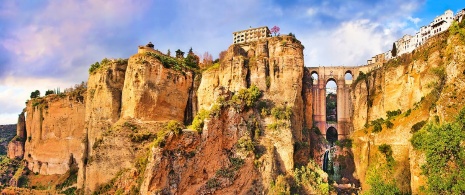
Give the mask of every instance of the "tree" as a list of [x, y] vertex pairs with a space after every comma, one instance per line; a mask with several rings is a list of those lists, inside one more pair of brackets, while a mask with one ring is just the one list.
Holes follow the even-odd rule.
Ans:
[[185, 63], [188, 67], [195, 68], [199, 68], [198, 63], [199, 65], [199, 61], [200, 61], [198, 56], [193, 52], [192, 48], [191, 47], [188, 53], [186, 58], [184, 59]]
[[394, 41], [393, 46], [391, 51], [392, 57], [398, 56], [397, 55], [397, 50], [395, 42]]
[[31, 92], [30, 98], [36, 98], [40, 97], [40, 91], [38, 90], [34, 90], [36, 91]]
[[202, 63], [206, 66], [207, 66], [211, 65], [213, 61], [212, 56], [212, 55], [207, 52], [206, 51], [203, 55]]
[[227, 53], [227, 51], [221, 51], [219, 54], [219, 61], [222, 61], [226, 55]]
[[167, 54], [167, 56], [171, 56], [171, 52], [170, 49], [168, 49]]
[[280, 30], [281, 29], [277, 26], [273, 26], [275, 27], [271, 28], [270, 32], [274, 34], [276, 37], [276, 35]]
[[55, 94], [54, 90], [48, 90], [45, 92], [45, 96], [49, 95], [50, 94]]

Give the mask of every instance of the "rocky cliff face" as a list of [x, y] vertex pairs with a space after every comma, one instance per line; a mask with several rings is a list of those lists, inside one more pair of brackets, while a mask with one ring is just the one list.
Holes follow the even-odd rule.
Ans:
[[[179, 137], [172, 134], [167, 138], [165, 147], [152, 147], [150, 153], [141, 190], [144, 195], [156, 192], [189, 194], [200, 193], [236, 194], [270, 192], [270, 183], [274, 182], [277, 176], [291, 174], [294, 167], [294, 142], [302, 139], [301, 133], [303, 125], [303, 101], [301, 96], [303, 71], [303, 46], [292, 37], [288, 36], [271, 38], [247, 45], [234, 45], [230, 46], [225, 56], [217, 67], [210, 68], [202, 73], [202, 78], [197, 92], [199, 113], [205, 110], [209, 113], [200, 134], [186, 130]], [[261, 110], [255, 107], [243, 109], [237, 107], [231, 101], [241, 90], [255, 86], [262, 92], [261, 100], [264, 109], [279, 108], [283, 109], [288, 108], [292, 114], [287, 121], [279, 123], [272, 116], [260, 115]], [[249, 143], [249, 149], [244, 150], [244, 143]], [[270, 126], [283, 125], [274, 130]]]
[[[462, 65], [465, 61], [463, 53], [464, 45], [446, 32], [432, 39], [413, 53], [404, 55], [385, 64], [383, 68], [367, 73], [366, 79], [362, 79], [353, 85], [352, 93], [354, 110], [353, 123], [356, 132], [351, 136], [354, 140], [354, 149], [355, 165], [358, 177], [361, 181], [363, 189], [370, 189], [366, 183], [370, 170], [384, 161], [377, 148], [382, 144], [387, 144], [391, 146], [393, 151], [392, 155], [396, 163], [393, 169], [392, 176], [400, 189], [404, 192], [418, 193], [419, 187], [425, 184], [425, 178], [421, 174], [420, 166], [424, 161], [424, 157], [421, 153], [412, 149], [410, 141], [412, 126], [421, 121], [436, 120], [440, 122], [451, 120], [461, 107], [461, 100], [459, 94], [463, 94], [465, 77], [462, 73], [464, 69]], [[374, 133], [374, 121], [380, 118], [391, 121], [394, 127], [390, 128], [381, 124], [382, 130], [378, 133]], [[399, 110], [403, 113], [388, 119], [387, 111]]]
[[115, 178], [126, 181], [122, 183], [115, 183], [111, 185], [130, 190], [139, 189], [140, 181], [136, 182], [132, 177], [142, 174], [136, 169], [137, 159], [147, 158], [145, 149], [155, 137], [161, 126], [168, 120], [183, 121], [189, 97], [189, 92], [193, 84], [193, 75], [188, 69], [178, 70], [166, 67], [162, 60], [155, 55], [164, 55], [146, 47], [142, 52], [136, 54], [123, 63], [115, 61], [99, 69], [89, 76], [88, 90], [91, 95], [87, 98], [88, 103], [86, 113], [87, 144], [85, 150], [87, 155], [83, 160], [85, 166], [80, 177], [84, 182], [78, 182], [79, 186], [83, 185], [85, 192], [89, 193], [96, 190], [102, 192], [104, 186]]
[[16, 137], [8, 144], [8, 148], [7, 153], [8, 158], [13, 159], [18, 158], [22, 159], [24, 155], [24, 149], [26, 137], [26, 133], [25, 118], [24, 112], [22, 112], [18, 117], [18, 122], [16, 126]]
[[[19, 116], [17, 141], [11, 141], [8, 153], [10, 157], [24, 157], [30, 170], [41, 175], [61, 174], [70, 173], [71, 168], [78, 168], [76, 187], [84, 194], [98, 193], [125, 194], [137, 193], [146, 194], [235, 194], [286, 193], [291, 191], [299, 194], [325, 192], [329, 189], [327, 176], [317, 169], [318, 163], [310, 163], [312, 158], [321, 163], [327, 142], [313, 127], [312, 82], [310, 73], [304, 69], [303, 46], [292, 36], [277, 36], [250, 43], [232, 45], [218, 64], [201, 71], [186, 65], [185, 58], [171, 58], [150, 47], [140, 47], [139, 52], [126, 60], [105, 60], [96, 68], [91, 71], [87, 86], [81, 86], [64, 94], [32, 99], [27, 104], [26, 113]], [[350, 182], [360, 180], [363, 191], [370, 188], [367, 182], [376, 169], [388, 163], [389, 159], [380, 152], [378, 147], [384, 143], [390, 146], [394, 163], [390, 165], [389, 179], [394, 179], [398, 188], [407, 193], [418, 193], [418, 187], [426, 183], [419, 166], [426, 161], [422, 152], [414, 151], [409, 141], [412, 125], [422, 121], [434, 120], [442, 122], [450, 120], [462, 104], [465, 87], [464, 45], [457, 42], [456, 38], [443, 34], [433, 39], [412, 54], [408, 54], [390, 61], [380, 68], [367, 72], [353, 82], [351, 89], [352, 120], [354, 131], [349, 137], [353, 140], [352, 148], [344, 148], [337, 152], [336, 165], [346, 166], [340, 171]], [[402, 113], [387, 118], [386, 113], [398, 110]]]
[[25, 159], [28, 163], [28, 168], [35, 173], [47, 175], [52, 174], [63, 174], [68, 171], [71, 164], [82, 157], [83, 153], [81, 146], [84, 136], [84, 125], [85, 103], [84, 101], [85, 93], [82, 86], [80, 89], [75, 89], [71, 92], [65, 95], [50, 95], [43, 98], [37, 98], [28, 102], [26, 109], [27, 114], [26, 121], [26, 133], [27, 137], [25, 145]]
[[152, 56], [142, 52], [133, 56], [129, 59], [129, 63], [124, 84], [122, 99], [122, 109], [121, 113], [123, 118], [137, 118], [144, 121], [152, 121], [173, 120], [184, 121], [184, 113], [187, 103], [190, 88], [192, 87], [193, 77], [192, 73], [188, 71], [176, 71], [172, 69], [165, 68], [161, 62]]
[[288, 107], [292, 109], [291, 127], [284, 132], [290, 133], [282, 137], [284, 140], [275, 142], [281, 156], [284, 160], [285, 170], [290, 171], [293, 167], [293, 150], [292, 145], [295, 140], [301, 141], [302, 137], [301, 132], [303, 125], [303, 100], [301, 94], [302, 89], [303, 65], [303, 47], [300, 43], [296, 44], [293, 38], [289, 36], [273, 38], [251, 44], [247, 46], [232, 45], [228, 50], [227, 54], [218, 69], [207, 71], [202, 75], [202, 81], [197, 92], [198, 96], [199, 109], [208, 109], [222, 95], [229, 92], [236, 92], [240, 89], [255, 85], [263, 92], [263, 101], [268, 102], [275, 106]]
[[[81, 147], [85, 154], [81, 160], [82, 164], [79, 168], [78, 186], [83, 187], [87, 189], [94, 190], [97, 185], [106, 182], [112, 178], [112, 174], [116, 174], [118, 168], [115, 164], [103, 163], [106, 159], [101, 159], [96, 157], [102, 154], [95, 151], [99, 143], [102, 142], [104, 132], [110, 131], [112, 125], [119, 120], [120, 116], [122, 101], [121, 103], [122, 92], [127, 64], [126, 60], [121, 60], [107, 63], [90, 75], [87, 84], [88, 95], [86, 100], [87, 104], [85, 114], [85, 142]], [[118, 159], [119, 155], [114, 158]], [[108, 155], [109, 158], [113, 156]], [[104, 172], [100, 170], [106, 170]]]

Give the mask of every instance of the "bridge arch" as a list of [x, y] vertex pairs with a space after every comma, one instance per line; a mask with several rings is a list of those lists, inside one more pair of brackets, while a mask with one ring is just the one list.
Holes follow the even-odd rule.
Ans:
[[318, 83], [318, 81], [319, 75], [317, 71], [312, 71], [311, 74], [310, 73], [313, 82], [312, 83], [313, 85], [317, 85]]
[[346, 70], [344, 75], [345, 83], [346, 84], [352, 84], [353, 78], [354, 76], [351, 70]]
[[330, 126], [326, 131], [326, 139], [329, 143], [333, 143], [337, 141], [338, 139], [338, 132], [336, 128], [332, 126]]
[[[312, 80], [312, 84], [311, 88], [312, 92], [312, 112], [313, 125], [319, 128], [325, 137], [330, 125], [336, 129], [340, 139], [348, 134], [353, 130], [353, 126], [351, 122], [352, 113], [351, 98], [351, 84], [362, 70], [358, 67], [344, 66], [335, 66], [327, 67], [322, 66], [318, 67], [308, 67], [307, 70], [310, 75]], [[333, 93], [336, 94], [336, 114], [331, 114], [337, 118], [335, 119], [328, 120], [327, 115], [329, 110], [327, 108], [327, 94], [328, 90], [332, 90]], [[331, 81], [335, 82], [335, 86], [332, 85], [333, 89], [327, 89], [326, 85]]]

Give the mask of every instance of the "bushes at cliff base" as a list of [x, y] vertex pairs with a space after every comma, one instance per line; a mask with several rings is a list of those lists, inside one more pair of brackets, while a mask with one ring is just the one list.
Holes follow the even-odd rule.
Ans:
[[424, 152], [426, 156], [426, 162], [422, 167], [422, 172], [427, 178], [427, 186], [423, 189], [429, 194], [465, 194], [465, 131], [463, 131], [465, 124], [465, 109], [462, 109], [459, 113], [455, 121], [450, 123], [438, 124], [429, 123], [420, 130], [414, 133], [411, 140], [414, 149], [419, 150]]

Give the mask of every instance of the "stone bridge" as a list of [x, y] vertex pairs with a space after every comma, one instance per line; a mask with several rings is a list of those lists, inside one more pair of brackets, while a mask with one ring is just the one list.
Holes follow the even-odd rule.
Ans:
[[[306, 67], [307, 71], [312, 75], [313, 81], [311, 88], [313, 99], [312, 106], [313, 104], [313, 122], [315, 126], [319, 128], [322, 134], [328, 139], [328, 135], [337, 136], [336, 139], [340, 139], [343, 138], [353, 131], [353, 127], [351, 120], [353, 113], [353, 109], [351, 97], [351, 87], [352, 81], [356, 79], [361, 71], [362, 72], [366, 73], [374, 69], [380, 68], [382, 64], [377, 63], [363, 66], [334, 66], [326, 67], [322, 66], [318, 67]], [[329, 81], [334, 81], [337, 86], [337, 122], [328, 123], [326, 119], [326, 86]], [[345, 76], [348, 72], [353, 78], [346, 80]], [[317, 74], [316, 78], [313, 77]]]

